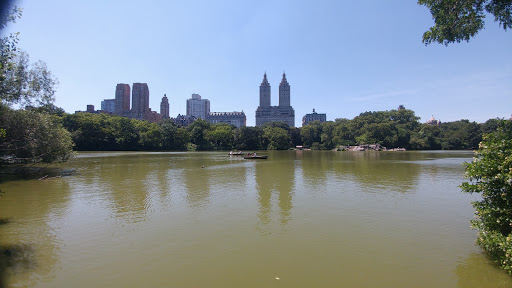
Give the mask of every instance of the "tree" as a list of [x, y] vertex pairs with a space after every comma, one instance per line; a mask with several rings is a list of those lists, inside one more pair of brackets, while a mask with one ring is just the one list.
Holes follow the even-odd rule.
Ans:
[[49, 70], [45, 62], [41, 61], [34, 63], [30, 63], [28, 54], [22, 51], [18, 51], [11, 56], [6, 67], [2, 72], [2, 80], [0, 84], [0, 101], [8, 105], [15, 104], [19, 104], [22, 106], [40, 106], [53, 104], [55, 91], [55, 86], [59, 83]]
[[267, 150], [285, 150], [289, 148], [290, 148], [290, 137], [288, 133], [285, 129], [278, 127], [273, 127], [269, 126], [264, 128], [263, 136], [268, 142]]
[[232, 133], [233, 126], [223, 123], [213, 125], [207, 130], [206, 135], [207, 140], [210, 142], [214, 149], [221, 150], [232, 149], [233, 131]]
[[210, 123], [200, 118], [196, 120], [192, 123], [192, 124], [187, 127], [187, 129], [190, 133], [190, 138], [191, 142], [195, 145], [197, 150], [206, 150], [209, 148], [209, 144], [206, 137], [206, 132], [209, 128], [211, 126]]
[[6, 137], [0, 137], [0, 164], [31, 164], [44, 163], [48, 164], [67, 161], [72, 155], [72, 151], [73, 143], [68, 131], [63, 128], [56, 117], [48, 114], [31, 111], [17, 110], [13, 110], [5, 106], [0, 108], [0, 127], [5, 130]]
[[[57, 82], [43, 61], [39, 61], [30, 65], [28, 54], [17, 49], [18, 33], [13, 33], [6, 37], [0, 38], [0, 144], [0, 164], [27, 164], [60, 162], [68, 160], [72, 153], [73, 143], [69, 133], [65, 130], [57, 117], [46, 113], [39, 113], [35, 111], [12, 110], [9, 106], [13, 104], [28, 105], [50, 105], [54, 102], [55, 86]], [[0, 23], [0, 29], [4, 28], [8, 22], [13, 22], [21, 16], [21, 10], [15, 7], [6, 15], [2, 12]]]
[[466, 169], [465, 176], [470, 182], [465, 182], [460, 186], [465, 193], [481, 193], [482, 200], [471, 203], [476, 209], [475, 215], [476, 219], [472, 221], [472, 226], [480, 232], [477, 242], [491, 257], [495, 261], [512, 275], [512, 121], [504, 120], [499, 123], [498, 130], [485, 135], [478, 149], [475, 154], [473, 163], [465, 163]]
[[426, 45], [436, 42], [446, 45], [457, 42], [465, 41], [469, 42], [470, 38], [474, 37], [484, 26], [485, 12], [494, 16], [494, 20], [505, 30], [512, 28], [512, 0], [418, 0], [418, 4], [426, 6], [430, 11], [436, 24], [423, 34], [423, 42]]
[[261, 145], [263, 130], [259, 127], [242, 127], [235, 130], [234, 135], [235, 148], [242, 150], [258, 150], [263, 149]]
[[157, 150], [161, 149], [161, 139], [163, 138], [161, 134], [160, 126], [155, 123], [151, 123], [147, 121], [141, 121], [133, 119], [131, 121], [133, 122], [136, 130], [136, 132], [139, 136], [137, 145], [139, 149], [147, 151]]
[[320, 143], [321, 140], [322, 128], [319, 121], [318, 120], [310, 123], [309, 124], [302, 127], [300, 133], [303, 145], [307, 147], [312, 147], [313, 143]]
[[[162, 136], [161, 142], [161, 146], [163, 150], [185, 150], [187, 144], [189, 140], [189, 135], [186, 129], [177, 126], [173, 121], [169, 119], [165, 119], [159, 123], [161, 138]], [[195, 130], [198, 131], [199, 128]]]

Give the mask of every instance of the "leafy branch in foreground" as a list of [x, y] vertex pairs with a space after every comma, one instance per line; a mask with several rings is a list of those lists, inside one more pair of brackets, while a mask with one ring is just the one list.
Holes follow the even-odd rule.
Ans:
[[435, 42], [446, 45], [457, 42], [468, 41], [478, 33], [485, 25], [484, 21], [486, 12], [494, 16], [494, 20], [505, 30], [512, 29], [512, 0], [468, 0], [464, 1], [458, 0], [418, 0], [418, 4], [426, 6], [430, 11], [436, 24], [423, 34], [423, 43], [427, 45]]
[[485, 135], [479, 149], [475, 154], [474, 161], [466, 164], [465, 176], [470, 182], [465, 182], [460, 186], [465, 193], [481, 193], [482, 200], [471, 203], [476, 209], [475, 215], [476, 219], [472, 221], [472, 227], [480, 231], [477, 242], [491, 257], [495, 261], [510, 274], [512, 274], [512, 120], [502, 120], [499, 124], [497, 131]]

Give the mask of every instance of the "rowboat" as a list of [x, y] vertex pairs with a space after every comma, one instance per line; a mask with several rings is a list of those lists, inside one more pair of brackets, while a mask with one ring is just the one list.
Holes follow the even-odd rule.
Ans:
[[256, 156], [253, 155], [249, 156], [244, 156], [244, 159], [267, 159], [268, 157], [268, 155], [264, 155], [258, 156], [260, 155]]

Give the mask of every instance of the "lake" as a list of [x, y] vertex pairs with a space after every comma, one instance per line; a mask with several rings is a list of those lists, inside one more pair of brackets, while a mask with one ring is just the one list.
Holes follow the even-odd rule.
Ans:
[[462, 194], [459, 186], [463, 180], [463, 162], [472, 160], [472, 152], [460, 151], [415, 152], [258, 151], [269, 156], [268, 160], [248, 160], [222, 152], [171, 152], [167, 153], [125, 152], [79, 153], [76, 158], [56, 167], [60, 169], [75, 169], [71, 175], [56, 178], [8, 181], [0, 185], [4, 193], [0, 200], [0, 247], [3, 259], [0, 263], [0, 286], [17, 287], [409, 287], [512, 287], [512, 277], [490, 263], [475, 243], [476, 231], [471, 230], [469, 222], [473, 217], [472, 201], [478, 199], [478, 195]]

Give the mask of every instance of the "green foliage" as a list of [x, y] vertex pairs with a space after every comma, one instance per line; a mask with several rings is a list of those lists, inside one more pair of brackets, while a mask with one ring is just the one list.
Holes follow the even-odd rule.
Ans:
[[300, 133], [303, 145], [307, 147], [311, 147], [314, 142], [320, 143], [319, 142], [321, 141], [322, 127], [319, 121], [314, 121], [303, 127], [300, 131]]
[[63, 162], [69, 159], [72, 155], [72, 148], [73, 144], [69, 132], [64, 129], [56, 117], [48, 114], [31, 111], [17, 110], [13, 110], [6, 107], [2, 107], [0, 112], [0, 127], [5, 130], [5, 137], [0, 138], [0, 163], [5, 164], [26, 164]]
[[200, 118], [196, 120], [190, 125], [187, 128], [190, 134], [190, 139], [192, 143], [196, 145], [196, 149], [199, 150], [208, 150], [210, 146], [206, 137], [206, 134], [207, 130], [211, 127], [210, 123]]
[[[347, 119], [338, 119], [334, 122], [313, 122], [301, 128], [290, 127], [283, 122], [271, 122], [259, 127], [244, 127], [238, 128], [225, 124], [212, 124], [200, 118], [184, 129], [169, 119], [154, 123], [103, 114], [81, 113], [70, 115], [65, 115], [61, 118], [64, 127], [71, 132], [77, 150], [144, 150], [148, 151], [161, 150], [227, 150], [235, 149], [242, 150], [288, 149], [300, 145], [321, 150], [334, 149], [340, 145], [380, 144], [388, 148], [402, 147], [415, 150], [452, 149], [474, 149], [481, 139], [482, 129], [493, 130], [496, 126], [494, 120], [481, 124], [464, 120], [443, 123], [441, 127], [418, 123], [418, 119], [412, 110], [365, 112], [351, 120]], [[53, 111], [52, 105], [37, 108], [36, 111]]]
[[460, 186], [465, 193], [481, 193], [482, 200], [471, 203], [476, 209], [475, 215], [476, 219], [472, 221], [473, 228], [480, 230], [477, 242], [500, 266], [512, 275], [512, 155], [512, 121], [504, 120], [499, 123], [497, 131], [485, 135], [478, 149], [475, 153], [473, 163], [465, 163], [466, 169], [465, 176], [470, 182], [465, 182]]
[[180, 150], [186, 150], [189, 139], [189, 133], [186, 129], [179, 127], [172, 121], [168, 119], [163, 120], [157, 124], [146, 121], [139, 120], [105, 114], [81, 113], [75, 114], [67, 114], [62, 117], [62, 122], [65, 128], [70, 131], [77, 150], [84, 151], [114, 151], [119, 150], [128, 151], [145, 150], [143, 151]]
[[262, 142], [263, 130], [261, 127], [242, 127], [235, 130], [233, 134], [234, 140], [233, 138], [235, 149], [242, 150], [259, 150], [263, 149], [261, 145]]
[[504, 30], [512, 28], [512, 0], [469, 0], [465, 1], [457, 0], [418, 0], [418, 4], [426, 6], [430, 11], [436, 24], [423, 34], [423, 43], [427, 45], [433, 42], [447, 45], [454, 42], [468, 41], [478, 33], [484, 26], [485, 12], [494, 16], [494, 18]]
[[218, 124], [214, 124], [208, 129], [206, 133], [206, 137], [210, 144], [213, 149], [218, 150], [228, 150], [232, 149], [232, 145], [233, 133], [232, 131], [234, 127], [223, 123]]
[[440, 127], [433, 125], [422, 124], [419, 129], [419, 130], [412, 134], [409, 144], [409, 147], [414, 150], [437, 150], [441, 149], [440, 137], [441, 129]]
[[[3, 83], [6, 79], [7, 75], [11, 73], [14, 69], [13, 61], [12, 61], [16, 54], [17, 46], [19, 40], [18, 37], [19, 33], [11, 33], [11, 35], [0, 38], [0, 83]], [[0, 15], [0, 32], [6, 27], [9, 22], [16, 22], [16, 18], [21, 18], [22, 10], [16, 7], [11, 10], [5, 10], [6, 15]], [[0, 85], [0, 89], [2, 89], [3, 85]], [[0, 90], [0, 94], [4, 91]]]
[[277, 127], [273, 127], [269, 125], [263, 129], [263, 138], [268, 142], [266, 149], [271, 150], [284, 150], [289, 149], [291, 145], [290, 140], [290, 136], [287, 131], [283, 128]]
[[39, 113], [46, 113], [51, 115], [64, 116], [65, 112], [66, 113], [64, 109], [60, 107], [58, 107], [52, 103], [48, 103], [38, 107], [27, 106], [25, 109], [28, 110], [32, 110]]
[[482, 126], [474, 122], [470, 122], [467, 120], [461, 120], [457, 121], [444, 123], [441, 127], [441, 133], [440, 138], [442, 149], [446, 150], [461, 149], [477, 149], [479, 144], [482, 139]]
[[34, 106], [49, 105], [54, 102], [55, 87], [59, 82], [48, 69], [46, 63], [41, 61], [30, 63], [28, 54], [22, 51], [18, 51], [11, 55], [7, 66], [2, 72], [2, 80], [0, 86], [0, 101], [7, 104], [19, 104], [22, 106]]

